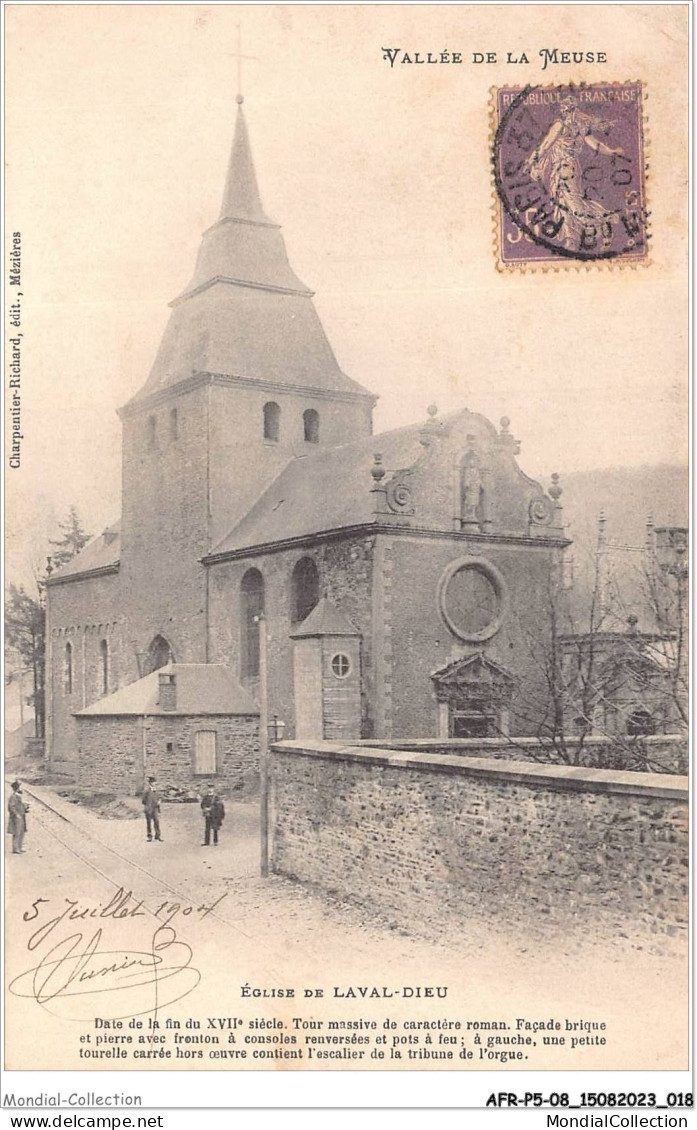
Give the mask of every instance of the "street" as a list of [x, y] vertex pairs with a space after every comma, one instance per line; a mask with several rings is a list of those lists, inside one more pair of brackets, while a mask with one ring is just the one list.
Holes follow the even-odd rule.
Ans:
[[[277, 876], [259, 878], [258, 809], [254, 803], [229, 803], [219, 846], [201, 847], [203, 824], [198, 804], [163, 804], [162, 843], [146, 843], [144, 822], [133, 802], [133, 819], [105, 819], [42, 786], [24, 787], [31, 806], [24, 856], [6, 855], [8, 1067], [123, 1069], [134, 1067], [169, 1069], [191, 1066], [191, 1056], [206, 1055], [205, 1067], [336, 1069], [336, 1061], [309, 1060], [305, 1031], [329, 1018], [403, 1023], [429, 1018], [515, 1027], [517, 1019], [588, 1024], [583, 1042], [524, 1046], [522, 1068], [684, 1068], [686, 1059], [687, 1023], [686, 963], [674, 954], [630, 948], [628, 940], [595, 938], [593, 927], [569, 937], [556, 938], [546, 922], [533, 937], [516, 929], [503, 936], [493, 915], [473, 921], [466, 937], [442, 939], [424, 937], [425, 924], [416, 922], [410, 935], [390, 921]], [[294, 1034], [305, 1053], [298, 1063], [267, 1036], [269, 1047], [246, 1047], [226, 1029], [224, 1049], [205, 1046], [206, 1019], [236, 1017], [248, 1035], [253, 1028]], [[516, 1065], [494, 1048], [471, 1063], [401, 1058], [372, 1066], [490, 1069]], [[150, 1033], [144, 1049], [120, 1047], [118, 1033], [139, 1023]], [[190, 1024], [190, 1035], [153, 1036], [150, 1017], [161, 1027]], [[365, 1068], [367, 1063], [347, 1058], [341, 1068]], [[160, 962], [159, 976], [151, 977], [153, 960]]]

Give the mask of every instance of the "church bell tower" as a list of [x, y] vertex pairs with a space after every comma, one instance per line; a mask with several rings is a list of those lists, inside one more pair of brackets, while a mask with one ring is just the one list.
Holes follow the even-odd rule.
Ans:
[[280, 226], [266, 215], [259, 193], [241, 95], [237, 96], [236, 126], [219, 218], [203, 235], [192, 278], [171, 304], [170, 318], [149, 376], [142, 388], [120, 411], [123, 427], [123, 511], [121, 573], [132, 651], [142, 655], [158, 634], [168, 640], [175, 662], [206, 662], [207, 579], [201, 560], [246, 512], [285, 465], [322, 445], [337, 445], [371, 434], [374, 396], [340, 370], [316, 312], [312, 292], [297, 276], [289, 263]]

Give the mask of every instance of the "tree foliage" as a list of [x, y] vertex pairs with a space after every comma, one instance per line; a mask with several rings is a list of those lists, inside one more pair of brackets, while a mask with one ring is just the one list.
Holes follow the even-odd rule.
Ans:
[[52, 569], [58, 569], [71, 560], [80, 552], [91, 538], [91, 534], [86, 533], [83, 527], [76, 508], [72, 505], [64, 522], [59, 523], [60, 537], [54, 540], [49, 540], [49, 545], [53, 548], [49, 560]]
[[29, 670], [32, 677], [32, 692], [26, 701], [34, 707], [35, 735], [39, 738], [45, 737], [45, 690], [46, 634], [45, 583], [50, 573], [74, 558], [91, 538], [84, 530], [76, 508], [71, 507], [64, 522], [59, 524], [59, 537], [49, 542], [53, 552], [47, 559], [47, 567], [44, 573], [36, 578], [36, 595], [29, 592], [24, 585], [9, 584], [5, 597], [5, 639], [7, 682], [14, 682], [18, 667]]
[[[43, 586], [39, 587], [38, 596], [34, 597], [22, 586], [10, 584], [6, 594], [5, 607], [5, 648], [19, 658], [20, 665], [32, 672], [33, 690], [27, 701], [34, 707], [36, 737], [43, 737], [45, 732], [45, 630], [46, 622]], [[10, 673], [8, 681], [13, 677]]]

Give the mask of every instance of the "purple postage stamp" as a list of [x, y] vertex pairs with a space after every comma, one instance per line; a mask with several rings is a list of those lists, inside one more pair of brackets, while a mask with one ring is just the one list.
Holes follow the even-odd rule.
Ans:
[[498, 268], [503, 269], [517, 267], [641, 263], [648, 262], [648, 243], [643, 122], [644, 91], [641, 82], [629, 82], [494, 89], [493, 167], [497, 201]]

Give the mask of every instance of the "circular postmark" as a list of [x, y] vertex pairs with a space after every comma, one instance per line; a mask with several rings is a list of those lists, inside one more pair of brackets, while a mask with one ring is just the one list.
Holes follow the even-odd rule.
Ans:
[[518, 90], [503, 89], [496, 92], [497, 126], [492, 157], [496, 190], [501, 206], [501, 252], [504, 263], [557, 259], [588, 261], [645, 258], [647, 250], [642, 124], [641, 83], [584, 86], [528, 87]]

